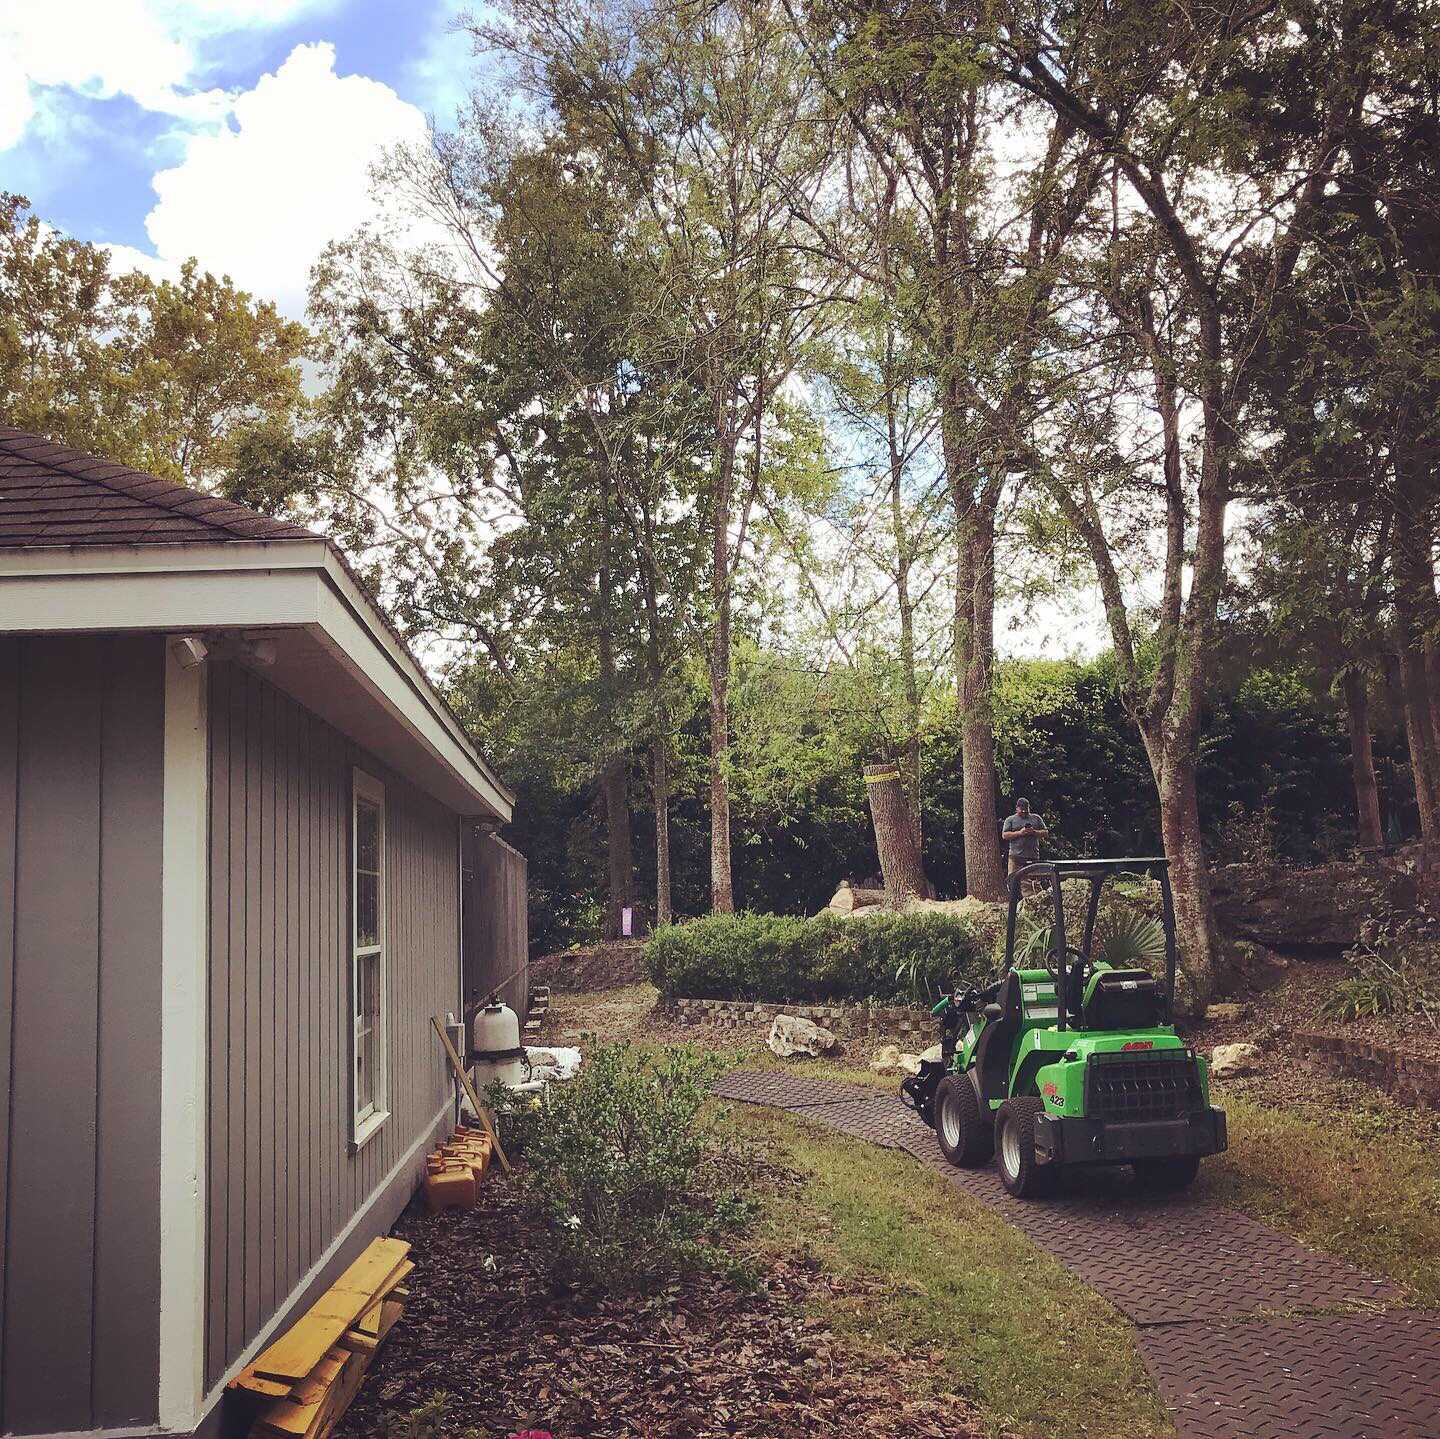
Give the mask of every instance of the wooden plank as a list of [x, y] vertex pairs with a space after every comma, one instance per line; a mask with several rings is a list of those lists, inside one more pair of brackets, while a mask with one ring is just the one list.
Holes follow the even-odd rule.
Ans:
[[257, 1374], [251, 1364], [228, 1382], [227, 1389], [242, 1390], [260, 1396], [270, 1398], [284, 1398], [290, 1395], [293, 1385], [288, 1381], [267, 1379]]
[[354, 1323], [367, 1303], [369, 1296], [331, 1289], [279, 1339], [254, 1361], [255, 1372], [262, 1377], [298, 1381], [310, 1374], [325, 1355]]
[[442, 1044], [447, 1057], [464, 1093], [475, 1111], [478, 1119], [492, 1141], [495, 1153], [507, 1173], [512, 1171], [512, 1167], [505, 1153], [488, 1111], [481, 1102], [439, 1016], [432, 1016], [431, 1023]]
[[405, 1263], [411, 1247], [408, 1242], [388, 1237], [375, 1239], [335, 1282], [332, 1287], [366, 1295], [374, 1295], [399, 1266]]
[[402, 1241], [384, 1238], [375, 1240], [336, 1282], [291, 1328], [257, 1357], [252, 1366], [255, 1373], [266, 1378], [299, 1380], [309, 1374], [337, 1341], [373, 1303], [377, 1292], [388, 1283], [391, 1288], [414, 1268], [404, 1259], [411, 1246]]
[[387, 1299], [378, 1303], [358, 1320], [342, 1339], [343, 1346], [355, 1352], [373, 1356], [403, 1313], [403, 1304], [397, 1300]]
[[343, 1413], [357, 1391], [366, 1366], [364, 1359], [337, 1348], [325, 1354], [312, 1375], [296, 1388], [292, 1397], [268, 1405], [258, 1416], [252, 1433], [284, 1439], [312, 1439], [328, 1431]]

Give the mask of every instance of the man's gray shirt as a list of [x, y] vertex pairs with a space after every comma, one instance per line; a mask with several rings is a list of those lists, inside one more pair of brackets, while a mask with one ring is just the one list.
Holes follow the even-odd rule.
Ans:
[[1016, 837], [1008, 840], [1010, 857], [1018, 859], [1039, 859], [1039, 835], [1018, 833], [1028, 824], [1041, 828], [1045, 827], [1043, 818], [1033, 811], [1025, 815], [1013, 814], [1005, 819], [1002, 831], [1007, 834], [1015, 833]]

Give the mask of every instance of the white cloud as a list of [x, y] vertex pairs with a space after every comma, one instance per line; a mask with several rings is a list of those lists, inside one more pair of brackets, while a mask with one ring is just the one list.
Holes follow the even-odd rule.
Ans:
[[131, 246], [115, 243], [103, 245], [111, 257], [110, 274], [117, 275], [139, 270], [155, 281], [178, 279], [181, 264], [150, 255]]
[[233, 100], [232, 123], [188, 138], [182, 163], [153, 177], [158, 201], [145, 223], [161, 262], [175, 267], [188, 255], [296, 316], [303, 314], [309, 269], [325, 245], [374, 217], [368, 170], [387, 147], [424, 138], [426, 117], [385, 85], [361, 76], [337, 76], [333, 45], [298, 45], [279, 69]]
[[0, 151], [19, 142], [34, 111], [34, 91], [53, 87], [93, 98], [129, 97], [143, 108], [195, 123], [216, 123], [230, 107], [224, 90], [204, 87], [204, 66], [197, 49], [204, 40], [242, 30], [282, 25], [301, 12], [329, 4], [328, 0], [95, 0], [5, 0], [0, 7]]
[[19, 142], [25, 131], [34, 112], [34, 105], [27, 74], [17, 55], [0, 45], [0, 152]]

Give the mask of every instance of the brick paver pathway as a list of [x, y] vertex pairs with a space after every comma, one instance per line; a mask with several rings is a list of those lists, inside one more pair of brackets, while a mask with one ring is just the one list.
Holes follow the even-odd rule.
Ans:
[[1406, 1308], [1399, 1288], [1311, 1250], [1242, 1214], [1185, 1195], [1155, 1196], [1137, 1193], [1123, 1169], [1078, 1175], [1061, 1198], [1019, 1201], [1005, 1193], [994, 1167], [960, 1170], [944, 1161], [932, 1132], [898, 1100], [858, 1086], [778, 1071], [734, 1071], [715, 1084], [719, 1097], [794, 1111], [867, 1142], [906, 1152], [1011, 1222], [1129, 1317], [1137, 1327], [1139, 1347], [1185, 1439], [1440, 1439], [1440, 1326], [1435, 1315]]

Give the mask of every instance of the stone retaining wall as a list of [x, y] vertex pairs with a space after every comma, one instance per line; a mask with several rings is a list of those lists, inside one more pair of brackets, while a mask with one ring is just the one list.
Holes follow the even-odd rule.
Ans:
[[1320, 1058], [1329, 1067], [1338, 1073], [1373, 1084], [1399, 1101], [1440, 1111], [1440, 1061], [1363, 1039], [1299, 1031], [1294, 1041], [1302, 1049]]
[[937, 1037], [939, 1027], [926, 1010], [913, 1007], [894, 1007], [851, 1004], [792, 1003], [681, 998], [662, 1001], [664, 1008], [682, 1024], [700, 1024], [724, 1027], [749, 1027], [768, 1026], [779, 1013], [807, 1018], [841, 1036], [882, 1036], [900, 1038], [924, 1038], [927, 1045]]

